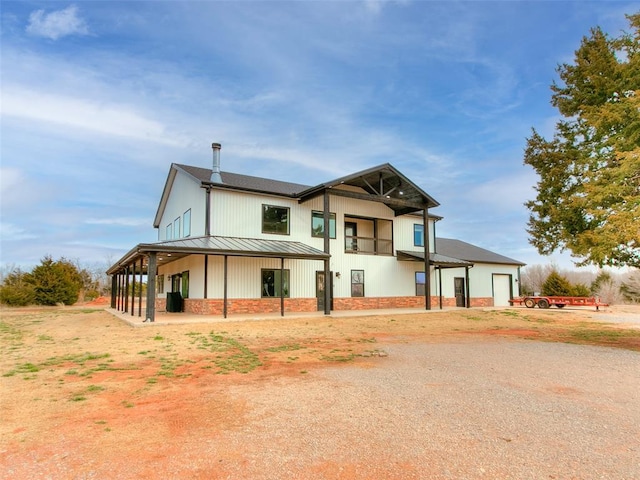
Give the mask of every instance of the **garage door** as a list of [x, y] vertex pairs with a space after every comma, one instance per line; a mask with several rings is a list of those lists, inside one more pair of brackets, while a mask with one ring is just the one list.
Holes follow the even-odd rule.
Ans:
[[497, 274], [493, 274], [493, 294], [494, 306], [509, 306], [509, 301], [511, 297], [511, 275]]

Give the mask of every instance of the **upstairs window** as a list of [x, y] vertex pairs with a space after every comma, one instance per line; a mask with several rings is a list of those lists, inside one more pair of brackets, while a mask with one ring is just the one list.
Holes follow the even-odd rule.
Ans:
[[167, 225], [166, 230], [166, 235], [165, 240], [170, 241], [168, 240], [172, 240], [173, 230], [173, 224], [171, 223]]
[[191, 234], [191, 208], [184, 213], [183, 218], [183, 236], [188, 238]]
[[[317, 211], [312, 211], [312, 237], [324, 237], [324, 216], [323, 212]], [[329, 224], [329, 237], [335, 240], [336, 236], [336, 213], [330, 213]]]
[[289, 235], [289, 213], [290, 209], [287, 207], [281, 207], [263, 204], [262, 207], [262, 233], [278, 234]]
[[414, 224], [414, 246], [423, 247], [424, 247], [424, 225], [418, 224]]
[[176, 239], [181, 238], [180, 231], [181, 233], [181, 218], [179, 217], [174, 220], [174, 238]]

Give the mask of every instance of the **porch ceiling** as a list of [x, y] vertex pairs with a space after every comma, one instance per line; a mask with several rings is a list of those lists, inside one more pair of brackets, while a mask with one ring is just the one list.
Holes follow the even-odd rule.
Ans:
[[197, 254], [202, 255], [214, 255], [280, 258], [316, 260], [323, 260], [328, 259], [330, 255], [320, 250], [300, 242], [234, 237], [207, 236], [138, 245], [107, 270], [107, 274], [114, 274], [129, 266], [138, 265], [141, 258], [147, 257], [151, 253], [156, 253], [158, 267], [167, 264], [189, 255]]

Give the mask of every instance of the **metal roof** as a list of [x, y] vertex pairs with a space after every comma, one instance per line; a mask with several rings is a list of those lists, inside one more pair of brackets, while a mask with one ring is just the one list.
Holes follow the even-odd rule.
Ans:
[[[297, 197], [299, 193], [309, 189], [311, 186], [258, 177], [227, 172], [221, 172], [222, 184], [216, 183], [214, 186], [234, 188], [243, 190]], [[181, 169], [201, 182], [210, 183], [211, 169], [203, 168], [180, 164], [175, 164], [175, 166]]]
[[340, 186], [349, 186], [361, 188], [366, 196], [365, 200], [383, 202], [394, 211], [397, 216], [421, 210], [425, 207], [431, 208], [439, 205], [439, 203], [391, 165], [387, 163], [358, 172], [314, 186], [306, 185], [226, 172], [221, 172], [222, 183], [214, 183], [210, 181], [211, 169], [173, 163], [173, 167], [186, 173], [196, 180], [205, 185], [211, 185], [217, 188], [227, 188], [299, 198], [302, 201], [309, 200], [329, 189], [332, 194], [349, 195], [349, 192], [340, 191]]
[[153, 252], [157, 253], [157, 260], [158, 266], [163, 265], [192, 254], [279, 258], [321, 260], [330, 258], [329, 254], [300, 242], [234, 237], [206, 236], [144, 244], [139, 244], [126, 254], [108, 270], [106, 274], [112, 274], [130, 265], [134, 265], [142, 258]]
[[454, 256], [461, 259], [476, 263], [489, 263], [525, 266], [526, 264], [522, 262], [493, 252], [459, 240], [438, 237], [435, 241], [435, 250], [440, 254], [450, 256]]
[[[430, 263], [437, 266], [448, 268], [455, 268], [460, 267], [473, 266], [473, 263], [464, 260], [435, 253], [430, 253], [429, 256]], [[424, 261], [424, 251], [409, 251], [397, 250], [397, 261]]]

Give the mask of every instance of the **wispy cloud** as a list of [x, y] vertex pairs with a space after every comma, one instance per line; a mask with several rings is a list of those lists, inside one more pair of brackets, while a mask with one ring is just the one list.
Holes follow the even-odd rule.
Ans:
[[84, 222], [89, 225], [96, 225], [119, 226], [134, 227], [141, 226], [145, 226], [150, 223], [149, 219], [145, 218], [125, 217], [113, 217], [111, 218], [89, 218]]
[[122, 105], [85, 99], [79, 96], [72, 97], [32, 90], [14, 86], [3, 87], [3, 101], [1, 107], [1, 115], [25, 118], [30, 120], [56, 124], [77, 129], [88, 130], [103, 134], [124, 137], [170, 145], [181, 145], [181, 140], [175, 136], [168, 135], [165, 127], [161, 122], [148, 118], [127, 105]]
[[2, 241], [14, 241], [29, 240], [37, 237], [33, 234], [28, 232], [18, 225], [10, 223], [6, 223], [2, 222], [0, 225], [0, 231], [2, 231]]
[[89, 29], [84, 19], [80, 18], [77, 6], [71, 5], [64, 9], [46, 13], [42, 9], [34, 11], [30, 14], [29, 22], [26, 28], [26, 32], [32, 35], [56, 40], [63, 37], [73, 35], [89, 35]]

